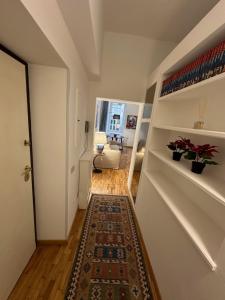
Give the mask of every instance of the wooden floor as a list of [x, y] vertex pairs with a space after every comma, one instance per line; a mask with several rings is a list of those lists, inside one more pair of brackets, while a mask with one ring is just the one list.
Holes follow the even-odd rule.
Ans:
[[124, 195], [128, 195], [127, 181], [128, 179], [129, 169], [132, 150], [132, 148], [124, 147], [124, 149], [121, 154], [120, 169], [116, 170], [112, 169], [102, 169], [102, 173], [93, 173], [92, 178], [92, 184], [91, 191], [92, 193], [103, 194]]
[[[38, 246], [28, 265], [21, 276], [16, 285], [8, 300], [24, 300], [28, 299], [37, 300], [41, 299], [58, 300], [63, 300], [74, 257], [75, 253], [80, 237], [85, 215], [85, 210], [78, 210], [69, 238], [67, 245], [52, 245]], [[128, 195], [127, 184], [128, 168], [117, 170], [104, 170], [102, 174], [94, 174], [92, 184], [92, 193], [107, 194]], [[146, 254], [146, 251], [144, 251], [146, 259], [149, 276], [154, 298], [153, 300], [160, 300], [159, 294], [150, 263]]]
[[140, 180], [140, 173], [142, 172], [138, 171], [134, 171], [133, 174], [131, 185], [131, 192], [134, 202], [136, 201], [137, 194], [139, 182]]
[[103, 194], [124, 195], [128, 195], [127, 181], [128, 175], [128, 170], [124, 169], [115, 170], [111, 169], [104, 169], [102, 173], [93, 173], [92, 178], [92, 186], [91, 191], [92, 193]]
[[[77, 248], [80, 237], [85, 215], [85, 210], [78, 210], [67, 245], [54, 245], [38, 246], [28, 265], [21, 276], [16, 285], [8, 300], [24, 300], [28, 299], [37, 300], [63, 300], [68, 280], [72, 266], [74, 255]], [[151, 286], [154, 298], [152, 300], [160, 300], [160, 296], [158, 290], [150, 263], [144, 249], [145, 260], [148, 271]]]
[[129, 170], [131, 160], [132, 152], [133, 148], [131, 147], [124, 147], [122, 151], [121, 152], [120, 164], [119, 168], [121, 169], [125, 169]]
[[54, 245], [38, 246], [35, 252], [13, 291], [8, 299], [13, 300], [39, 299], [60, 300], [64, 299], [64, 293], [66, 288], [72, 265], [73, 259], [79, 240], [84, 219], [85, 214], [85, 210], [78, 210], [67, 245]]

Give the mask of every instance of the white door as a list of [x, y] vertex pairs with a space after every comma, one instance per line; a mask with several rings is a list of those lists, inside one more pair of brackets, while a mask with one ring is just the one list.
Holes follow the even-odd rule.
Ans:
[[25, 166], [31, 166], [30, 153], [29, 146], [24, 146], [24, 140], [29, 140], [28, 113], [27, 105], [25, 65], [10, 56], [0, 49], [0, 299], [5, 300], [11, 291], [35, 249], [35, 237], [33, 208], [32, 185], [31, 177], [25, 182], [23, 173]]

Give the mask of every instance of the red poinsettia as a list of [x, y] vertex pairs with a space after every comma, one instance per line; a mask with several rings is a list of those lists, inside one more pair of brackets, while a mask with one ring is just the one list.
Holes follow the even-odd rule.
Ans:
[[173, 142], [170, 142], [167, 146], [170, 150], [181, 153], [185, 153], [186, 152], [193, 146], [194, 146], [190, 141], [190, 139], [182, 138], [184, 137], [178, 137], [180, 138]]
[[201, 162], [205, 164], [212, 164], [216, 165], [217, 163], [211, 159], [213, 158], [215, 153], [218, 153], [217, 146], [212, 145], [208, 144], [203, 144], [205, 145], [193, 145], [191, 146], [189, 151], [188, 152], [185, 156], [186, 159], [192, 160], [197, 162]]

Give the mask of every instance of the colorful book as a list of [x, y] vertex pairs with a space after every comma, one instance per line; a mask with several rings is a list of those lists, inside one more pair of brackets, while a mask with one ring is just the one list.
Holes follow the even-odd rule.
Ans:
[[204, 80], [221, 73], [225, 71], [225, 41], [222, 41], [217, 45], [206, 52], [199, 56], [193, 61], [185, 66], [183, 68], [172, 74], [166, 79], [164, 80], [162, 85], [161, 96], [171, 93], [184, 88], [190, 85], [195, 84], [202, 80]]

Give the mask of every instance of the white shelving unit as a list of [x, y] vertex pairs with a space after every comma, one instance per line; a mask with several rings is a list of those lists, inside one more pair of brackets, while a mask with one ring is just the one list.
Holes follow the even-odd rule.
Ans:
[[145, 175], [153, 185], [163, 200], [179, 223], [185, 231], [191, 240], [194, 245], [198, 250], [213, 272], [216, 270], [217, 266], [202, 239], [199, 233], [190, 221], [176, 204], [183, 197], [182, 192], [178, 189], [174, 192], [173, 186], [170, 182], [168, 178], [161, 174], [160, 173], [150, 174], [145, 171]]
[[[162, 81], [169, 76], [224, 39], [225, 33], [225, 19], [222, 15], [222, 8], [217, 8], [202, 21], [177, 48], [173, 51], [150, 77], [148, 88], [156, 84], [156, 89], [151, 118], [151, 122], [137, 198], [136, 207], [137, 214], [146, 244], [153, 261], [153, 268], [159, 281], [159, 287], [162, 291], [162, 298], [178, 300], [187, 299], [225, 299], [225, 286], [220, 283], [222, 279], [215, 279], [214, 276], [224, 276], [225, 272], [225, 116], [225, 72], [173, 93], [160, 97]], [[190, 138], [195, 145], [210, 144], [218, 146], [219, 153], [215, 156], [215, 160], [219, 162], [219, 166], [206, 166], [202, 174], [196, 174], [191, 171], [191, 162], [182, 158], [180, 162], [172, 161], [172, 154], [168, 149], [166, 144], [179, 136]], [[194, 129], [195, 121], [204, 121], [204, 129]], [[205, 292], [203, 286], [217, 287], [214, 289], [220, 292], [216, 295], [210, 293], [210, 288]], [[177, 287], [171, 285], [179, 282], [184, 287], [185, 293], [177, 292]], [[173, 263], [172, 282], [168, 283], [165, 276], [171, 269]], [[225, 8], [225, 1], [220, 1], [221, 7]], [[212, 29], [205, 30], [206, 25]], [[172, 215], [177, 222], [172, 221]], [[186, 284], [190, 279], [191, 285]], [[198, 293], [194, 292], [198, 286]], [[188, 290], [191, 286], [196, 288]], [[182, 253], [186, 255], [185, 260]], [[217, 18], [218, 14], [222, 18]], [[171, 259], [171, 264], [167, 261]]]
[[202, 175], [200, 176], [197, 174], [191, 172], [187, 165], [182, 162], [183, 161], [177, 162], [172, 160], [171, 157], [170, 153], [161, 150], [157, 151], [149, 150], [152, 154], [167, 165], [167, 167], [172, 168], [178, 173], [186, 178], [196, 185], [201, 189], [207, 193], [216, 200], [220, 202], [221, 204], [225, 205], [225, 182], [224, 180], [220, 180], [216, 178]]
[[215, 76], [185, 88], [169, 94], [158, 98], [158, 102], [159, 101], [180, 100], [183, 100], [192, 98], [196, 98], [209, 95], [207, 94], [213, 90], [225, 89], [224, 88], [225, 73], [221, 73], [221, 74]]
[[225, 132], [216, 131], [201, 129], [197, 129], [187, 128], [176, 126], [158, 125], [154, 125], [156, 126], [152, 126], [155, 128], [167, 130], [178, 132], [188, 133], [190, 134], [206, 136], [219, 138], [221, 139], [225, 139]]

